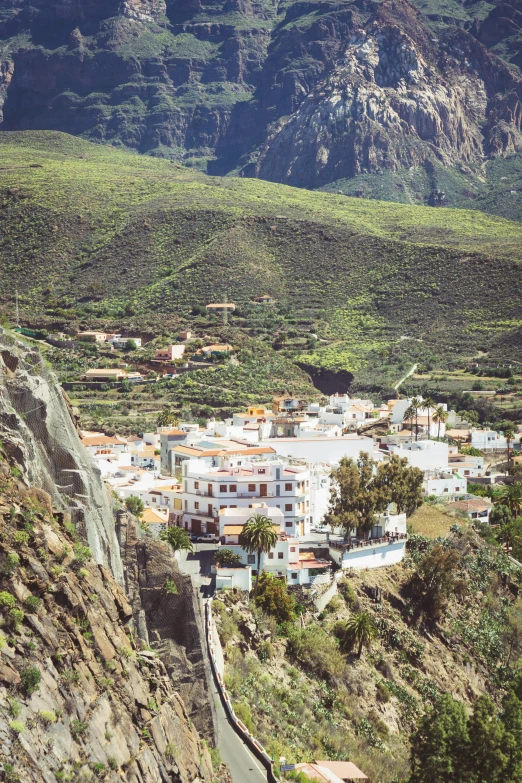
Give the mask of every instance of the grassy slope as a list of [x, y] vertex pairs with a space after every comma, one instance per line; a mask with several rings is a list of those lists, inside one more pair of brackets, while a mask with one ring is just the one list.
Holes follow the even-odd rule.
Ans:
[[62, 134], [25, 132], [0, 134], [0, 275], [9, 282], [0, 295], [5, 307], [12, 310], [14, 287], [19, 286], [23, 313], [62, 314], [74, 306], [73, 316], [124, 316], [126, 306], [148, 319], [150, 312], [188, 314], [192, 306], [228, 296], [239, 304], [268, 291], [299, 315], [318, 316], [322, 325], [323, 346], [302, 358], [313, 364], [355, 371], [407, 347], [400, 335], [418, 338], [407, 343], [408, 355], [446, 356], [460, 351], [471, 355], [491, 339], [507, 342], [522, 321], [522, 305], [519, 300], [522, 226], [473, 211], [423, 208], [305, 191], [255, 180], [210, 178], [167, 161], [148, 158], [93, 144]]

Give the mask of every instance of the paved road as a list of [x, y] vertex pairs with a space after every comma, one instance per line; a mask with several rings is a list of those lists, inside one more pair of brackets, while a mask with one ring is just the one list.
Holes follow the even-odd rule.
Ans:
[[212, 678], [212, 698], [215, 706], [217, 717], [217, 743], [219, 747], [222, 760], [229, 766], [234, 783], [267, 783], [267, 775], [266, 771], [236, 733], [228, 721], [218, 690]]
[[[229, 766], [234, 783], [267, 783], [267, 775], [266, 771], [237, 734], [229, 722], [211, 671], [210, 661], [207, 659], [208, 682], [210, 682], [212, 700], [214, 704], [217, 720], [217, 744], [220, 750], [222, 760]], [[214, 590], [214, 581], [210, 573], [213, 554], [217, 546], [212, 544], [194, 544], [194, 551], [179, 563], [180, 570], [185, 574], [189, 574], [201, 597], [212, 594]]]

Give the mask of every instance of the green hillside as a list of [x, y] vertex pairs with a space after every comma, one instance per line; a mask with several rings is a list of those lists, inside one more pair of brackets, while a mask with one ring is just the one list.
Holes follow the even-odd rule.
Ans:
[[[251, 179], [211, 178], [166, 160], [143, 157], [53, 132], [0, 133], [0, 241], [1, 307], [12, 318], [15, 288], [19, 289], [21, 314], [25, 321], [59, 328], [64, 325], [110, 323], [157, 330], [209, 324], [192, 308], [227, 297], [239, 306], [229, 326], [244, 335], [271, 342], [275, 330], [288, 332], [284, 355], [307, 366], [380, 375], [389, 383], [412, 361], [419, 360], [441, 366], [455, 356], [469, 357], [494, 345], [496, 356], [522, 358], [518, 330], [522, 325], [519, 263], [522, 256], [522, 225], [473, 211], [425, 208], [301, 190]], [[267, 292], [276, 297], [277, 305], [261, 313], [251, 299]]]

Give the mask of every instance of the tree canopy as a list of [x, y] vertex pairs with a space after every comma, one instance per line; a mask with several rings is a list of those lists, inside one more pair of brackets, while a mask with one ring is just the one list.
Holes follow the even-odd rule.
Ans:
[[332, 484], [329, 510], [325, 520], [334, 527], [342, 527], [348, 532], [353, 528], [368, 532], [376, 523], [376, 516], [384, 512], [391, 503], [395, 503], [399, 513], [406, 512], [409, 516], [422, 502], [421, 490], [423, 478], [422, 472], [416, 468], [409, 468], [406, 459], [393, 456], [388, 463], [377, 463], [365, 453], [361, 452], [358, 459], [343, 458], [331, 474]]
[[160, 539], [169, 543], [175, 551], [193, 551], [193, 546], [187, 531], [182, 528], [175, 526], [173, 526], [168, 528], [160, 533]]

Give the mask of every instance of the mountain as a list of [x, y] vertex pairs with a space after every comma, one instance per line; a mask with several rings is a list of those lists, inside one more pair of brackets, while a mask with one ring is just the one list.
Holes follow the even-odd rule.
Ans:
[[512, 182], [510, 172], [499, 177], [489, 163], [508, 156], [518, 171], [521, 148], [522, 44], [519, 3], [449, 2], [418, 0], [416, 6], [404, 0], [161, 0], [60, 0], [11, 0], [0, 9], [0, 95], [4, 130], [53, 129], [170, 158], [218, 174], [233, 172], [306, 188], [329, 187], [355, 195], [431, 204], [465, 206], [520, 217], [516, 191], [521, 179]]
[[[169, 336], [186, 327], [206, 336], [221, 329], [221, 336], [242, 349], [244, 363], [228, 369], [232, 381], [251, 385], [251, 394], [298, 387], [303, 381], [293, 362], [297, 360], [309, 372], [317, 369], [354, 374], [368, 368], [374, 383], [395, 383], [416, 360], [440, 366], [488, 351], [496, 358], [520, 361], [522, 304], [519, 296], [522, 227], [517, 223], [475, 212], [368, 201], [241, 178], [212, 178], [173, 163], [85, 142], [59, 133], [0, 133], [0, 276], [10, 284], [0, 291], [1, 310], [13, 320], [17, 288], [23, 321], [50, 329], [103, 325]], [[209, 302], [223, 301], [226, 296], [238, 306], [227, 327], [200, 309]], [[287, 351], [274, 350], [274, 335], [283, 330], [288, 336]], [[252, 300], [268, 292], [276, 298], [275, 307], [263, 307]], [[230, 388], [223, 377], [219, 386]]]

